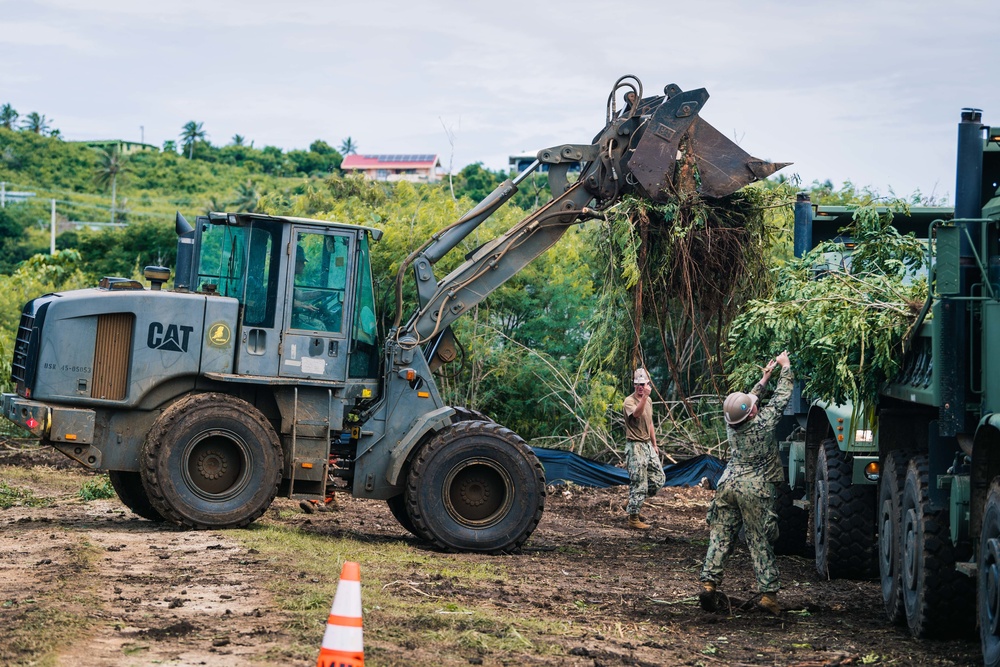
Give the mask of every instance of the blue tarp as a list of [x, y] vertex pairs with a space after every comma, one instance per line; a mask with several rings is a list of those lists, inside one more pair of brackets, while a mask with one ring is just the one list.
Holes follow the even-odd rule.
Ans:
[[[566, 451], [540, 448], [532, 449], [544, 467], [547, 484], [557, 484], [571, 482], [578, 485], [604, 488], [617, 485], [627, 485], [629, 480], [627, 471], [621, 468], [597, 462]], [[725, 467], [725, 463], [714, 456], [703, 454], [664, 467], [666, 486], [695, 486], [704, 478], [708, 478], [713, 490]]]

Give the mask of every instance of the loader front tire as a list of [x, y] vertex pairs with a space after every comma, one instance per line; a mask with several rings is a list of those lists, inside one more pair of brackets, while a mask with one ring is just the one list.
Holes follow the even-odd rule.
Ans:
[[264, 513], [276, 495], [282, 472], [283, 455], [279, 441], [270, 423], [253, 405], [227, 394], [205, 393], [186, 396], [167, 408], [154, 423], [143, 446], [141, 478], [152, 506], [164, 517], [174, 523], [196, 529], [239, 527], [246, 526]]
[[545, 496], [545, 481], [542, 466], [523, 440], [511, 430], [489, 421], [462, 421], [443, 429], [422, 446], [413, 460], [407, 480], [406, 494], [408, 514], [420, 535], [424, 533], [437, 547], [450, 551], [497, 553], [514, 551], [524, 543], [535, 529], [542, 515]]

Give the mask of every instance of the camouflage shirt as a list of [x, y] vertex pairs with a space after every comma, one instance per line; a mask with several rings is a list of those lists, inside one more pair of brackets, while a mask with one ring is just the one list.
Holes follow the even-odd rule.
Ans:
[[[766, 482], [780, 483], [784, 479], [778, 448], [774, 440], [774, 431], [791, 397], [793, 388], [793, 373], [791, 368], [782, 368], [775, 391], [767, 406], [760, 409], [756, 417], [734, 427], [727, 424], [727, 436], [730, 443], [730, 459], [724, 472], [720, 479], [719, 484], [731, 478], [738, 477], [756, 478]], [[759, 397], [764, 387], [758, 383], [751, 392]]]

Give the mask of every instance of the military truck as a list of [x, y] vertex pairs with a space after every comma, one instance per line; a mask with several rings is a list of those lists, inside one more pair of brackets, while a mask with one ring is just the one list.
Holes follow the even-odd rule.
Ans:
[[[985, 665], [1000, 666], [1000, 383], [1000, 128], [984, 125], [979, 109], [963, 109], [958, 127], [955, 209], [926, 213], [921, 222], [928, 245], [930, 293], [905, 344], [901, 373], [879, 392], [872, 429], [811, 405], [797, 412], [809, 416], [789, 445], [789, 473], [794, 482], [813, 480], [811, 494], [801, 500], [814, 504], [823, 495], [821, 467], [836, 457], [839, 482], [828, 482], [828, 543], [833, 544], [831, 524], [857, 516], [864, 533], [870, 517], [874, 517], [874, 550], [887, 618], [906, 626], [914, 637], [970, 635], [978, 627]], [[833, 490], [848, 486], [878, 481], [834, 514]], [[867, 539], [862, 535], [843, 540], [833, 560], [853, 548], [867, 549]], [[814, 517], [822, 516], [821, 508], [812, 507]], [[871, 447], [865, 445], [872, 430]]]
[[[460, 219], [429, 238], [402, 263], [396, 281], [396, 317], [383, 338], [378, 332], [369, 245], [382, 235], [378, 229], [326, 221], [242, 213], [213, 213], [189, 223], [177, 214], [178, 256], [171, 290], [168, 269], [150, 266], [144, 273], [151, 286], [120, 278], [104, 278], [97, 288], [44, 295], [24, 305], [12, 362], [16, 392], [2, 395], [3, 415], [90, 469], [107, 471], [121, 500], [140, 516], [195, 528], [243, 527], [261, 515], [276, 496], [321, 500], [335, 487], [362, 498], [383, 499], [404, 528], [442, 549], [487, 552], [513, 551], [528, 539], [543, 514], [545, 483], [542, 466], [518, 435], [471, 409], [444, 404], [433, 371], [459, 356], [451, 324], [552, 245], [572, 226], [596, 217], [629, 192], [663, 202], [675, 196], [677, 187], [695, 188], [702, 197], [723, 196], [782, 167], [751, 157], [698, 116], [709, 93], [667, 85], [662, 95], [644, 97], [640, 80], [626, 75], [612, 87], [604, 126], [591, 143], [563, 145], [541, 150], [532, 166], [503, 184]], [[438, 280], [432, 267], [516, 193], [519, 182], [545, 165], [553, 199], [474, 251], [448, 275]], [[403, 279], [412, 268], [418, 302], [404, 323]], [[680, 164], [697, 177], [676, 185], [674, 175]]]

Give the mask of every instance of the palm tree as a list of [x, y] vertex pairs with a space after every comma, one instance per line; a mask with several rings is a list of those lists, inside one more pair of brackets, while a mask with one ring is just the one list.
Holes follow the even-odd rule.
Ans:
[[40, 135], [49, 131], [50, 127], [48, 120], [44, 115], [41, 115], [36, 112], [32, 112], [25, 117], [25, 121], [22, 123], [21, 128]]
[[228, 210], [228, 203], [214, 194], [209, 196], [205, 204], [205, 212], [206, 214], [214, 212], [223, 212]]
[[232, 145], [240, 147], [245, 146], [245, 136], [238, 134], [234, 134], [232, 138]]
[[204, 140], [207, 135], [203, 128], [203, 123], [191, 120], [182, 127], [182, 133], [179, 135], [182, 140], [184, 148], [186, 148], [189, 154], [189, 159], [193, 159], [193, 151], [194, 145], [198, 139]]
[[232, 204], [237, 212], [252, 212], [254, 211], [261, 196], [251, 178], [247, 180], [245, 184], [241, 183], [237, 188], [236, 197]]
[[357, 153], [357, 149], [358, 147], [351, 137], [346, 137], [342, 142], [339, 149], [340, 153], [344, 156]]
[[13, 129], [14, 124], [19, 116], [19, 114], [8, 102], [0, 108], [0, 125], [8, 130]]
[[98, 186], [106, 188], [110, 185], [112, 198], [111, 209], [111, 224], [115, 223], [116, 197], [116, 189], [118, 177], [123, 177], [131, 171], [128, 156], [121, 153], [119, 145], [99, 151], [99, 162], [94, 171], [94, 179]]

